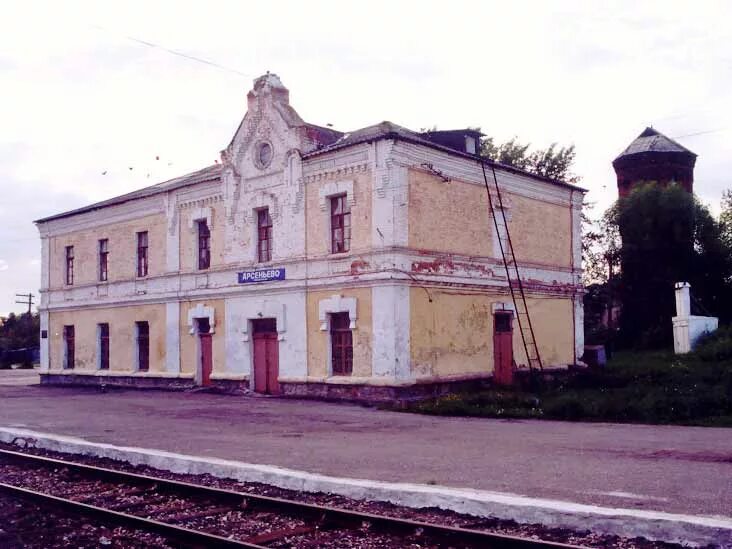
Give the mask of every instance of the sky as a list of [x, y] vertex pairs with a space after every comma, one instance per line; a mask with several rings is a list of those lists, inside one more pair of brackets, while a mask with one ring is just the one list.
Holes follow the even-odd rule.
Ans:
[[290, 2], [273, 0], [254, 2], [0, 2], [0, 211], [3, 221], [0, 242], [0, 315], [25, 309], [15, 302], [15, 293], [37, 293], [40, 282], [40, 242], [33, 220], [147, 186], [212, 164], [231, 138], [246, 110], [246, 95], [254, 78], [268, 71], [278, 74], [290, 91], [291, 104], [306, 121], [346, 131], [388, 120], [415, 129], [434, 126], [444, 129], [477, 126], [500, 142], [515, 136], [539, 149], [553, 143], [576, 145], [576, 170], [597, 218], [617, 197], [611, 161], [649, 124], [698, 154], [694, 191], [717, 213], [722, 192], [732, 186], [732, 24], [732, 2], [687, 2], [442, 1]]

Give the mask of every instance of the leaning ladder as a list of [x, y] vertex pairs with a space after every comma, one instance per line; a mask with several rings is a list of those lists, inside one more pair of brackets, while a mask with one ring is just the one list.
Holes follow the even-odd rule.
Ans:
[[497, 234], [501, 253], [518, 322], [524, 348], [530, 370], [535, 368], [542, 369], [542, 364], [526, 301], [525, 294], [507, 223], [500, 190], [496, 175], [495, 168], [491, 165], [494, 189], [498, 208], [494, 207], [494, 202], [485, 168], [485, 160], [480, 159], [489, 205]]

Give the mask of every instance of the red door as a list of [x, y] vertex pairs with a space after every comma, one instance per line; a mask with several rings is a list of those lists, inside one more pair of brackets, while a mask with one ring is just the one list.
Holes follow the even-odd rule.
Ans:
[[201, 385], [206, 386], [210, 385], [210, 377], [212, 370], [212, 337], [210, 333], [205, 334], [200, 334], [201, 366], [202, 370], [201, 379]]
[[513, 382], [513, 339], [512, 322], [513, 316], [511, 311], [500, 311], [495, 313], [494, 318], [494, 380], [497, 384], [504, 385], [511, 385]]
[[210, 332], [210, 325], [207, 318], [197, 319], [199, 340], [201, 372], [201, 386], [207, 386], [211, 384], [210, 379], [212, 368], [212, 335]]
[[253, 338], [254, 388], [255, 392], [266, 394], [280, 394], [278, 379], [278, 339], [276, 329], [276, 321], [272, 319], [265, 319], [253, 321]]

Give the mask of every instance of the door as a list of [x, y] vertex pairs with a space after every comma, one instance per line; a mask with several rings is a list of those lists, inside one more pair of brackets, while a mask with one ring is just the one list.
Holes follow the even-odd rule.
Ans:
[[278, 365], [278, 340], [275, 319], [253, 320], [253, 342], [254, 386], [255, 392], [266, 394], [280, 394], [280, 389], [278, 379], [279, 372]]
[[199, 345], [200, 353], [201, 375], [201, 386], [209, 386], [211, 383], [210, 378], [212, 370], [212, 336], [208, 319], [197, 319], [198, 329]]
[[497, 311], [494, 316], [494, 380], [497, 384], [504, 385], [511, 385], [513, 382], [513, 335], [512, 324], [513, 316], [511, 311]]

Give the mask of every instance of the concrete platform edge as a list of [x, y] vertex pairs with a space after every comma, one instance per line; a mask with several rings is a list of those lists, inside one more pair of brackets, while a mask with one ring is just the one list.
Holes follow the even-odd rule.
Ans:
[[641, 536], [648, 539], [679, 543], [694, 546], [712, 544], [723, 546], [732, 543], [732, 517], [720, 517], [689, 515], [643, 510], [604, 507], [490, 491], [336, 477], [266, 465], [173, 453], [164, 451], [92, 442], [80, 438], [39, 432], [20, 428], [0, 427], [0, 441], [24, 447], [32, 447], [53, 451], [112, 459], [136, 465], [145, 465], [182, 474], [208, 474], [222, 478], [230, 478], [245, 482], [257, 482], [297, 491], [330, 493], [359, 500], [383, 501], [414, 508], [434, 507], [481, 517], [492, 517], [514, 520], [520, 523], [540, 523], [546, 526], [568, 528], [580, 531], [587, 530], [629, 537]]

